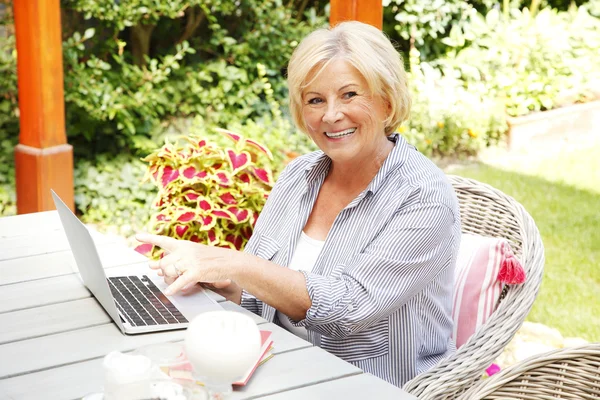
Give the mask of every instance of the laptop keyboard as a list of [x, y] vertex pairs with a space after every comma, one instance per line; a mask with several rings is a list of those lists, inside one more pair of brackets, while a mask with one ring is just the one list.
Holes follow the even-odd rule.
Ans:
[[118, 309], [128, 322], [133, 326], [143, 326], [188, 323], [188, 321], [171, 302], [145, 274], [142, 278], [135, 276], [130, 276], [112, 277], [108, 278], [109, 286], [116, 303]]

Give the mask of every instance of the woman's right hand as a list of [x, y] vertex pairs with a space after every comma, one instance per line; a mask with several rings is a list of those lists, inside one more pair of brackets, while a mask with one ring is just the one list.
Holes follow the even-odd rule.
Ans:
[[[201, 286], [214, 292], [237, 304], [241, 304], [241, 297], [242, 289], [234, 282], [229, 279], [210, 283], [199, 283]], [[178, 277], [178, 275], [167, 274], [162, 269], [158, 269], [156, 273], [160, 276], [163, 276], [164, 281], [167, 285], [171, 285]], [[188, 287], [187, 286], [182, 289], [182, 293], [186, 293], [197, 284], [194, 284]]]
[[240, 304], [241, 302], [242, 289], [234, 282], [229, 279], [210, 283], [201, 283], [202, 286], [224, 297], [228, 300], [233, 302], [236, 304]]

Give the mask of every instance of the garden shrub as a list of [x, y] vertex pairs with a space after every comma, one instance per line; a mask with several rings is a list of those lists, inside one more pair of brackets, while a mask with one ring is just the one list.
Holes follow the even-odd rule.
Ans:
[[503, 103], [491, 98], [486, 97], [484, 88], [465, 90], [462, 81], [451, 76], [445, 76], [427, 63], [419, 63], [419, 52], [413, 48], [410, 59], [410, 75], [413, 101], [410, 119], [400, 129], [403, 135], [424, 154], [437, 157], [452, 154], [459, 156], [476, 154], [479, 150], [498, 141], [507, 128]]
[[[16, 60], [15, 41], [14, 36], [9, 36], [4, 38], [0, 38], [0, 216], [16, 214], [15, 180], [14, 163], [14, 148], [18, 141], [18, 112], [16, 66]], [[0, 20], [0, 28], [6, 21]]]
[[[468, 91], [476, 90], [483, 85], [488, 89], [488, 96], [504, 100], [508, 115], [519, 116], [532, 112], [552, 109], [569, 101], [564, 96], [572, 97], [571, 102], [584, 101], [590, 97], [587, 91], [589, 82], [600, 78], [598, 67], [600, 63], [600, 20], [589, 15], [584, 7], [570, 12], [560, 12], [550, 9], [543, 9], [534, 17], [526, 10], [511, 9], [511, 18], [507, 21], [494, 9], [484, 17], [478, 14], [474, 15], [463, 30], [455, 29], [444, 42], [459, 49], [445, 58], [432, 63], [449, 76], [457, 76], [463, 80]], [[465, 42], [471, 42], [466, 48]]]
[[[241, 250], [252, 234], [254, 225], [274, 183], [273, 174], [271, 168], [272, 154], [263, 144], [228, 130], [216, 129], [230, 142], [226, 144], [221, 140], [213, 142], [204, 137], [193, 135], [184, 136], [173, 142], [168, 141], [160, 148], [143, 159], [149, 164], [147, 177], [158, 187], [158, 194], [153, 204], [155, 210], [151, 222], [151, 231], [154, 233], [211, 245]], [[158, 258], [164, 250], [149, 245], [138, 246], [138, 251]]]
[[76, 209], [84, 222], [95, 224], [102, 231], [111, 230], [115, 233], [125, 237], [129, 237], [145, 228], [152, 212], [151, 206], [156, 194], [156, 188], [150, 183], [141, 183], [146, 173], [146, 165], [141, 161], [126, 154], [111, 156], [104, 154], [98, 156], [93, 160], [81, 160], [76, 163], [74, 172], [75, 196]]
[[17, 142], [17, 137], [6, 137], [4, 131], [0, 130], [0, 216], [15, 215], [16, 211], [15, 183], [14, 160], [14, 154], [13, 149]]
[[[268, 111], [261, 80], [266, 76], [273, 86], [275, 98], [280, 101], [286, 96], [282, 72], [297, 41], [318, 26], [325, 25], [325, 19], [314, 12], [295, 16], [292, 3], [285, 5], [279, 0], [250, 0], [242, 2], [219, 0], [167, 0], [159, 4], [152, 0], [134, 0], [116, 3], [112, 0], [73, 0], [69, 5], [95, 26], [95, 35], [78, 35], [68, 39], [65, 47], [67, 120], [68, 132], [74, 142], [81, 138], [92, 142], [95, 151], [104, 151], [113, 144], [120, 149], [126, 147], [136, 154], [145, 154], [151, 145], [149, 141], [169, 118], [201, 115], [206, 122], [221, 126], [231, 122], [257, 118]], [[263, 76], [259, 75], [256, 64], [260, 61], [265, 65]], [[110, 135], [111, 139], [101, 137], [103, 133]]]
[[470, 14], [477, 11], [472, 4], [463, 0], [384, 0], [384, 31], [397, 43], [400, 50], [407, 55], [411, 45], [419, 49], [422, 59], [430, 60], [444, 55], [448, 49], [447, 45], [443, 43], [442, 39], [448, 36], [452, 26], [462, 26], [467, 20]]

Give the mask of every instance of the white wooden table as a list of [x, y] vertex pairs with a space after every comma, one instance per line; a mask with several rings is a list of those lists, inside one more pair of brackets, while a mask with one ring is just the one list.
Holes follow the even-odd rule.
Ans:
[[[109, 351], [127, 352], [148, 344], [182, 341], [185, 331], [179, 331], [129, 336], [123, 335], [74, 273], [75, 264], [56, 211], [0, 218], [0, 399], [76, 399], [93, 392], [101, 391], [103, 378], [102, 359]], [[298, 399], [388, 399], [401, 400], [416, 399], [401, 390], [316, 347], [273, 324], [212, 293], [225, 309], [249, 314], [264, 329], [273, 331], [274, 357], [258, 368], [247, 386], [235, 389], [232, 398], [236, 400], [261, 398], [271, 400]], [[105, 267], [112, 268], [127, 265], [138, 268], [146, 268], [146, 259], [117, 240], [92, 231]]]

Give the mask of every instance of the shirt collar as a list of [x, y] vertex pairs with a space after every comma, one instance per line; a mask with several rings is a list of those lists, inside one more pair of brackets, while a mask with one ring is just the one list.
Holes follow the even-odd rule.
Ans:
[[[408, 144], [404, 138], [397, 133], [394, 133], [387, 138], [394, 143], [394, 147], [382, 165], [380, 169], [363, 193], [365, 194], [368, 192], [376, 193], [389, 174], [400, 168], [408, 157], [410, 149], [415, 149], [412, 145]], [[312, 154], [315, 155], [307, 161], [305, 168], [307, 185], [310, 185], [318, 181], [322, 182], [330, 167], [332, 160], [321, 151], [318, 151]]]

